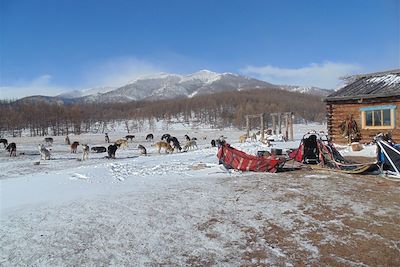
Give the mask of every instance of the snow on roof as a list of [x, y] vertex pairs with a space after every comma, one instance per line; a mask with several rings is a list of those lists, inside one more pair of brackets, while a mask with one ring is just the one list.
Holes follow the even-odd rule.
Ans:
[[352, 76], [353, 81], [337, 91], [329, 95], [326, 100], [329, 101], [348, 100], [366, 98], [393, 97], [400, 97], [400, 69], [396, 70], [360, 75]]

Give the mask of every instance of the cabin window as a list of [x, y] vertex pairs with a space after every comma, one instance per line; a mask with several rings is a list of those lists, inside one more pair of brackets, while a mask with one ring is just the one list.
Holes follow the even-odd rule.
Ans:
[[393, 105], [389, 105], [387, 106], [377, 106], [361, 108], [362, 128], [365, 129], [395, 129], [395, 111], [397, 107]]

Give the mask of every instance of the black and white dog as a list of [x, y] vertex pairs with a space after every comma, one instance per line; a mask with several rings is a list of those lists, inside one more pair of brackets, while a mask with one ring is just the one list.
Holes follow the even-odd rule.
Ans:
[[174, 148], [174, 149], [178, 149], [180, 152], [182, 149], [179, 142], [176, 137], [170, 137], [166, 139], [168, 143], [172, 144]]
[[99, 153], [103, 153], [107, 151], [106, 147], [102, 146], [94, 146], [96, 147], [92, 147], [91, 150], [92, 152]]
[[169, 140], [167, 139], [171, 137], [171, 135], [169, 134], [163, 134], [161, 138], [161, 140]]
[[50, 150], [46, 148], [43, 144], [39, 144], [38, 147], [39, 152], [41, 156], [41, 159], [44, 160], [50, 160], [50, 155], [51, 157]]
[[211, 145], [212, 147], [216, 147], [216, 142], [213, 138], [213, 140], [211, 140]]
[[52, 145], [54, 141], [55, 140], [51, 137], [48, 137], [44, 138], [44, 140], [48, 145]]
[[147, 151], [145, 147], [143, 145], [139, 144], [138, 147], [138, 151], [139, 149], [140, 154], [145, 155], [147, 155]]
[[13, 142], [9, 144], [8, 145], [6, 148], [6, 150], [10, 153], [10, 157], [12, 156], [16, 157], [16, 143]]
[[154, 139], [154, 135], [153, 134], [149, 134], [146, 136], [146, 140], [148, 141], [152, 141]]
[[186, 141], [190, 141], [191, 139], [187, 134], [183, 137], [185, 137]]
[[125, 136], [126, 140], [130, 139], [131, 143], [135, 137], [135, 135], [127, 135]]
[[8, 143], [7, 139], [0, 139], [0, 143], [2, 143], [5, 149], [7, 147]]

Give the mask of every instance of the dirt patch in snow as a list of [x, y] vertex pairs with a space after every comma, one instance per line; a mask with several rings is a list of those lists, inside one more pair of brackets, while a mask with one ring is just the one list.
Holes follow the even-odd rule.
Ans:
[[372, 176], [355, 176], [325, 172], [296, 171], [277, 174], [234, 174], [224, 177], [185, 178], [177, 176], [172, 179], [160, 178], [156, 185], [150, 181], [139, 190], [112, 196], [105, 196], [90, 200], [76, 200], [68, 203], [53, 205], [48, 204], [15, 212], [1, 218], [0, 237], [0, 265], [9, 266], [34, 265], [99, 265], [180, 266], [213, 266], [217, 265], [240, 266], [307, 266], [311, 265], [348, 266], [400, 266], [400, 187], [398, 183]]

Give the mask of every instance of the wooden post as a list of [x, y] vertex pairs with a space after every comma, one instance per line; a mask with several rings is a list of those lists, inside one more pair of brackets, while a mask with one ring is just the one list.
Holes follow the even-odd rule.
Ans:
[[261, 132], [261, 141], [264, 141], [264, 131], [265, 133], [264, 128], [264, 114], [263, 112], [260, 116]]
[[278, 119], [279, 133], [280, 135], [282, 132], [282, 122], [281, 118], [282, 114], [280, 113], [278, 113]]
[[275, 113], [271, 114], [272, 118], [272, 122], [273, 134], [276, 134], [276, 122]]
[[249, 130], [250, 132], [249, 125], [249, 117], [250, 116], [246, 115], [246, 128], [247, 132], [246, 133], [248, 138], [249, 136]]
[[287, 113], [285, 113], [285, 139], [288, 140], [289, 140], [289, 128], [288, 130], [289, 126], [289, 114]]
[[293, 141], [294, 141], [293, 125], [294, 119], [294, 115], [292, 112], [290, 115], [290, 140]]

